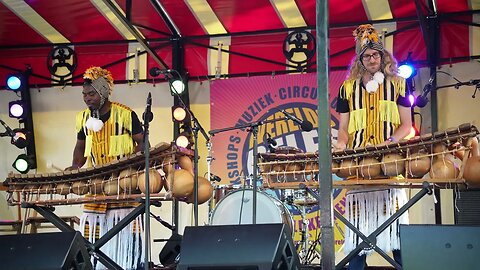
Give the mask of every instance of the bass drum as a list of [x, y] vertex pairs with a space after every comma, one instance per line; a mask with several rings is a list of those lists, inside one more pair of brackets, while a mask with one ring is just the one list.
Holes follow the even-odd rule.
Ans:
[[[253, 216], [253, 189], [240, 189], [230, 193], [221, 200], [219, 202], [212, 211], [210, 218], [210, 225], [225, 225], [248, 224], [252, 224]], [[275, 198], [263, 192], [259, 191], [257, 193], [257, 201], [256, 222], [257, 224], [266, 223], [283, 223], [289, 226], [290, 229], [293, 233], [293, 218], [288, 210], [282, 202]]]

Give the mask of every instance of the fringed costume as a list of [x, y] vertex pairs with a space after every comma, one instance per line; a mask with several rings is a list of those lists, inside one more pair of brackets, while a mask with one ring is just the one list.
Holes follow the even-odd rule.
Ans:
[[[342, 84], [339, 94], [339, 101], [346, 105], [341, 112], [349, 112], [350, 116], [348, 125], [349, 141], [348, 148], [362, 147], [379, 144], [387, 140], [393, 133], [400, 123], [400, 118], [397, 105], [397, 100], [405, 101], [405, 80], [399, 76], [391, 79], [384, 79], [376, 92], [368, 93], [360, 79], [354, 80], [347, 80]], [[346, 201], [346, 217], [351, 223], [367, 236], [375, 230], [389, 217], [408, 201], [405, 189], [392, 189], [375, 191], [357, 190], [347, 192]], [[408, 214], [404, 214], [377, 238], [377, 244], [383, 251], [389, 251], [400, 248], [399, 243], [399, 224], [408, 224]], [[351, 230], [346, 230], [344, 250], [347, 254], [363, 241]], [[372, 250], [363, 250], [359, 255], [371, 253]]]
[[[85, 141], [84, 157], [86, 157], [88, 166], [95, 166], [108, 163], [134, 153], [135, 147], [132, 135], [143, 132], [137, 115], [129, 107], [112, 101], [110, 111], [103, 115], [99, 115], [99, 110], [93, 110], [87, 109], [77, 114], [76, 121], [77, 138]], [[80, 230], [86, 239], [93, 243], [111, 229], [131, 212], [139, 203], [93, 203], [84, 205], [84, 212], [80, 221]], [[107, 242], [100, 250], [124, 269], [137, 269], [142, 257], [143, 227], [142, 217], [139, 216], [121, 231]], [[102, 99], [100, 108], [110, 94], [113, 80], [110, 74], [102, 74], [103, 69], [92, 67], [85, 72], [84, 79], [93, 86]], [[107, 269], [98, 262], [95, 269]], [[89, 194], [85, 196], [96, 196], [96, 194]]]

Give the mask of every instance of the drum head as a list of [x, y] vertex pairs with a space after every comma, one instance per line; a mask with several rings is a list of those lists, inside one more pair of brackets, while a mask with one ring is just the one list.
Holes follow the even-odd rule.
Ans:
[[[210, 225], [224, 225], [247, 224], [252, 224], [253, 216], [253, 189], [242, 189], [230, 193], [218, 203], [212, 213], [210, 220]], [[257, 194], [257, 200], [256, 223], [283, 223], [285, 214], [284, 207], [280, 201], [260, 191]]]

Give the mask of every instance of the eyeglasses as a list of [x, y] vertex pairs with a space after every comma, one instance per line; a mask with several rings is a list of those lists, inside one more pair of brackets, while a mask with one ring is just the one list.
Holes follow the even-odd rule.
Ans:
[[379, 59], [381, 56], [382, 55], [378, 52], [376, 52], [372, 54], [363, 54], [362, 56], [362, 60], [367, 61], [368, 61], [373, 57], [375, 59]]

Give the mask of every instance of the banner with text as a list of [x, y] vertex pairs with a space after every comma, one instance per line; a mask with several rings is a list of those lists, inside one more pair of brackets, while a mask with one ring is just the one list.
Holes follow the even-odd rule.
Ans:
[[[306, 152], [315, 152], [318, 148], [318, 128], [317, 100], [318, 94], [324, 94], [324, 89], [317, 89], [316, 82], [316, 74], [298, 74], [290, 75], [252, 77], [217, 80], [211, 83], [211, 129], [219, 131], [212, 139], [212, 173], [221, 177], [222, 181], [218, 186], [216, 194], [225, 194], [227, 190], [235, 190], [243, 186], [246, 180], [251, 180], [253, 164], [253, 136], [251, 130], [248, 126], [252, 123], [269, 120], [267, 124], [258, 125], [258, 153], [264, 153], [268, 151], [267, 139], [275, 139], [277, 149], [283, 147], [291, 147], [300, 149]], [[293, 219], [294, 240], [299, 242], [302, 237], [302, 233], [308, 232], [308, 238], [313, 241], [319, 237], [320, 219], [317, 205], [299, 207], [284, 199], [289, 196], [299, 200], [307, 196], [300, 190], [263, 190], [278, 208], [288, 207], [286, 215]], [[336, 71], [329, 74], [329, 104], [331, 115], [331, 123], [332, 139], [336, 140], [338, 129], [338, 114], [335, 110], [338, 90], [346, 75], [346, 71]], [[307, 120], [313, 124], [313, 130], [308, 132], [302, 131], [301, 126], [291, 120], [286, 120], [282, 109], [303, 121]], [[343, 190], [334, 190], [334, 208], [344, 214], [345, 199]], [[336, 250], [343, 244], [343, 230], [344, 226], [341, 222], [335, 221]], [[223, 200], [234, 200], [236, 196], [229, 197], [227, 193]], [[273, 118], [280, 120], [270, 122]], [[260, 208], [258, 215], [263, 214]], [[222, 204], [221, 200], [217, 205]]]

